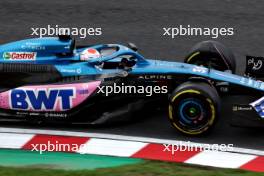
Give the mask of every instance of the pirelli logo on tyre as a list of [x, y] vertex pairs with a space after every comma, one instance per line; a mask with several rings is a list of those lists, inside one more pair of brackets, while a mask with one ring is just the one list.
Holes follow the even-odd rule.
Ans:
[[37, 53], [35, 52], [4, 52], [3, 55], [3, 59], [6, 60], [18, 60], [29, 61], [36, 60]]

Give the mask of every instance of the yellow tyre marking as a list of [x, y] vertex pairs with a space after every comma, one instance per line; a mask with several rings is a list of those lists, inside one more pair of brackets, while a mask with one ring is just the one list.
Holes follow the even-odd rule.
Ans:
[[173, 116], [172, 111], [173, 109], [171, 105], [169, 105], [169, 117], [172, 121], [173, 120]]
[[189, 89], [191, 90], [186, 90], [181, 92], [177, 94], [172, 98], [172, 102], [174, 102], [175, 99], [179, 96], [185, 93], [193, 93], [200, 94], [200, 92], [195, 90], [193, 90]]
[[[195, 132], [190, 131], [186, 131], [184, 130], [175, 123], [176, 122], [172, 122], [173, 126], [179, 130], [180, 131], [186, 134], [193, 135], [197, 135], [202, 133], [208, 129], [208, 127], [205, 127], [203, 130], [199, 131], [193, 131]], [[212, 117], [208, 123], [210, 125], [212, 125], [215, 119], [216, 114], [215, 113], [215, 108], [212, 101], [209, 98], [205, 99], [209, 102], [211, 109]], [[202, 94], [199, 91], [195, 90], [186, 90], [184, 91], [183, 91], [177, 94], [173, 97], [172, 101], [173, 103], [175, 99], [179, 96], [185, 93], [189, 93]], [[173, 111], [172, 105], [169, 105], [169, 118], [173, 121], [173, 114], [172, 109]]]
[[206, 99], [209, 103], [211, 108], [212, 117], [208, 123], [210, 124], [208, 125], [212, 125], [215, 119], [215, 117], [216, 113], [215, 108], [212, 101], [210, 101], [212, 100], [208, 98]]
[[200, 52], [196, 52], [194, 53], [187, 59], [187, 63], [188, 63], [192, 60], [191, 59], [200, 54]]

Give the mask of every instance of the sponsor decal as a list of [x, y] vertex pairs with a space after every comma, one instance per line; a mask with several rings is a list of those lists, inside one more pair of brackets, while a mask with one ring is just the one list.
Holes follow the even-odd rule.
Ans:
[[76, 94], [76, 89], [74, 88], [62, 88], [50, 89], [46, 88], [46, 89], [41, 88], [39, 89], [15, 89], [11, 91], [10, 92], [10, 106], [12, 109], [27, 110], [46, 111], [58, 109], [62, 111], [71, 109], [73, 105], [72, 101]]
[[254, 71], [260, 70], [262, 68], [264, 59], [263, 57], [257, 57], [251, 56], [247, 56], [247, 66], [250, 68]]
[[235, 111], [252, 111], [252, 107], [248, 105], [235, 105], [235, 107], [234, 105], [232, 110]]
[[27, 61], [27, 60], [31, 61], [32, 60], [36, 60], [37, 53], [35, 52], [4, 52], [3, 55], [4, 60], [23, 60]]
[[38, 50], [44, 50], [47, 48], [40, 43], [28, 42], [25, 43], [25, 44], [21, 46], [21, 49]]
[[[97, 88], [97, 86], [101, 84], [101, 81], [94, 81], [86, 83], [80, 83], [60, 85], [46, 85], [30, 86], [20, 87], [3, 92], [0, 93], [0, 97], [1, 99], [0, 104], [0, 108], [4, 109], [21, 110], [20, 112], [24, 113], [27, 111], [30, 113], [38, 112], [48, 112], [46, 113], [57, 112], [55, 114], [59, 112], [68, 110], [73, 108], [79, 105], [89, 97]], [[41, 113], [40, 116], [44, 115]]]
[[262, 66], [263, 65], [262, 60], [259, 60], [255, 61], [253, 57], [252, 59], [248, 60], [248, 65], [252, 65], [252, 69], [255, 70], [259, 70]]
[[204, 67], [195, 66], [192, 70], [193, 72], [202, 73], [206, 73], [208, 69]]
[[64, 68], [60, 70], [60, 72], [69, 73], [75, 73], [79, 74], [82, 73], [82, 69], [81, 68], [73, 69], [64, 69]]
[[32, 112], [28, 114], [31, 116], [39, 116], [40, 114], [41, 113]]
[[30, 113], [26, 112], [16, 112], [17, 115], [28, 115]]
[[45, 113], [44, 116], [47, 117], [53, 117], [66, 118], [67, 116], [67, 114], [59, 113]]
[[240, 83], [247, 86], [252, 87], [259, 89], [264, 90], [264, 82], [258, 80], [254, 80], [251, 78], [242, 77], [240, 80]]
[[229, 90], [229, 88], [227, 87], [220, 87], [220, 91], [223, 92], [228, 92]]
[[79, 89], [78, 88], [77, 93], [82, 95], [83, 94], [89, 94], [89, 90], [87, 89]]
[[172, 75], [141, 75], [140, 74], [139, 79], [144, 79], [148, 80], [149, 79], [164, 79], [164, 80], [168, 79], [172, 79]]
[[68, 115], [63, 113], [52, 113], [48, 112], [44, 113], [38, 112], [23, 112], [19, 111], [21, 112], [16, 112], [17, 115], [22, 116], [26, 116], [27, 118], [27, 115], [29, 119], [31, 117], [35, 117], [37, 116], [39, 118], [67, 118]]

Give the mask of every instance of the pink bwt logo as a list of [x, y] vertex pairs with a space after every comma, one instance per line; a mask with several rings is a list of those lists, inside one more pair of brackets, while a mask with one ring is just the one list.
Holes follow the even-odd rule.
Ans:
[[35, 111], [65, 111], [77, 106], [89, 97], [96, 89], [100, 85], [101, 81], [93, 81], [95, 82], [84, 83], [80, 83], [61, 85], [55, 85], [33, 86], [29, 86], [21, 87], [4, 92], [0, 94], [0, 107], [6, 109], [22, 110]]

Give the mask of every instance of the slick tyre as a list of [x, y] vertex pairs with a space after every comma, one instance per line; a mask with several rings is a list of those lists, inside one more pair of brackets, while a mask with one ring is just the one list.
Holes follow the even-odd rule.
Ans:
[[205, 41], [198, 43], [191, 49], [189, 53], [186, 57], [184, 61], [185, 63], [198, 65], [201, 66], [209, 67], [220, 71], [231, 70], [232, 73], [235, 73], [236, 68], [236, 64], [234, 55], [231, 50], [220, 43], [215, 41]]
[[172, 125], [175, 129], [184, 134], [188, 135], [195, 136], [207, 133], [211, 130], [214, 125], [219, 114], [220, 108], [220, 104], [221, 104], [219, 96], [215, 88], [206, 83], [198, 82], [186, 82], [177, 87], [172, 94], [169, 100], [169, 118]]

